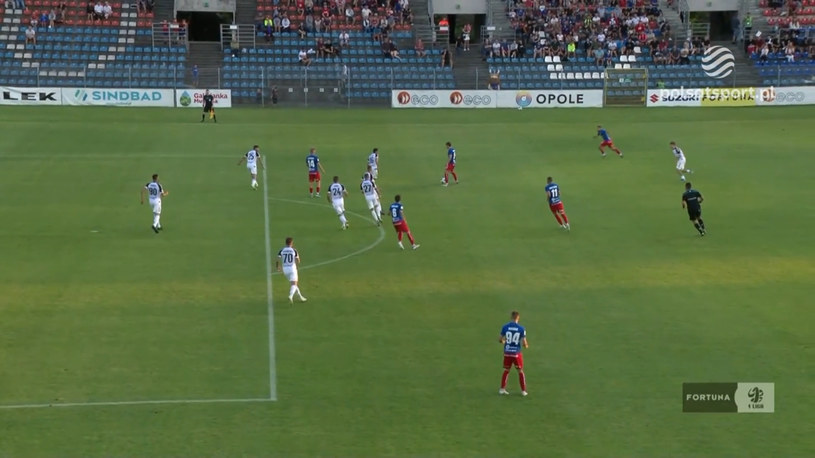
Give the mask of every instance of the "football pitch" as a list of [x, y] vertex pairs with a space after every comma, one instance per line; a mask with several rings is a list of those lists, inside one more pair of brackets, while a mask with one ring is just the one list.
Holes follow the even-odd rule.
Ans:
[[[809, 150], [815, 111], [810, 107], [779, 108], [425, 111], [369, 110], [218, 110], [219, 124], [201, 124], [197, 109], [7, 108], [0, 109], [0, 216], [0, 456], [815, 456], [813, 409], [815, 298], [815, 158]], [[682, 382], [775, 382], [775, 413], [747, 415], [682, 413]], [[372, 147], [380, 148], [380, 180], [385, 208], [401, 193], [407, 219], [421, 249], [400, 251], [391, 226], [375, 227], [357, 187]], [[516, 373], [510, 374], [509, 396], [498, 396], [502, 350], [497, 335], [513, 309], [519, 311], [531, 346], [524, 354], [529, 396], [520, 397]], [[323, 187], [337, 174], [351, 193], [346, 202], [351, 227], [344, 231], [327, 200], [308, 197], [305, 156], [314, 145], [326, 170]], [[286, 278], [272, 274], [272, 301], [267, 296], [266, 205], [272, 262], [289, 235], [302, 256], [300, 287], [309, 302], [289, 304]], [[674, 170], [671, 139], [685, 150], [694, 188], [702, 192], [707, 236], [699, 237], [681, 206], [682, 185]], [[152, 233], [150, 207], [139, 204], [139, 192], [156, 172], [165, 188], [161, 234]], [[572, 231], [561, 230], [549, 211], [543, 189], [547, 175], [559, 183]], [[267, 165], [267, 180], [254, 192], [239, 158], [257, 143]], [[440, 187], [448, 140], [457, 149], [460, 184]], [[599, 157], [596, 124], [604, 124], [626, 157]]]

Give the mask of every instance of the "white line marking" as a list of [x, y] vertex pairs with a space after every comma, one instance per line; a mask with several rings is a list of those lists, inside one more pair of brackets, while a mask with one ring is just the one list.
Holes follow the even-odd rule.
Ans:
[[[383, 241], [385, 237], [385, 232], [382, 226], [379, 226], [379, 236], [374, 242], [358, 250], [343, 256], [336, 258], [301, 267], [299, 270], [305, 270], [320, 267], [342, 261], [361, 254], [371, 250]], [[306, 205], [316, 206], [330, 208], [324, 205], [307, 201], [301, 201], [292, 199], [271, 197], [270, 200]], [[346, 210], [347, 214], [355, 216], [364, 220], [369, 221], [367, 217], [351, 211]]]
[[234, 399], [197, 399], [175, 400], [160, 400], [126, 401], [92, 402], [51, 403], [31, 404], [0, 405], [0, 410], [27, 409], [69, 407], [117, 406], [140, 405], [158, 405], [181, 404], [205, 404], [228, 403], [253, 403], [272, 402], [274, 399], [264, 398], [238, 398]]
[[273, 272], [272, 267], [272, 258], [270, 232], [269, 203], [266, 165], [262, 165], [262, 169], [264, 204], [264, 220], [267, 280], [267, 301], [269, 360], [269, 380], [270, 400], [277, 400], [276, 361], [274, 335], [274, 317], [273, 294], [272, 276]]
[[29, 159], [34, 160], [48, 159], [51, 160], [92, 159], [96, 160], [101, 159], [119, 160], [128, 159], [153, 159], [157, 158], [200, 159], [228, 159], [231, 157], [220, 154], [197, 154], [191, 153], [187, 154], [173, 153], [163, 153], [147, 154], [141, 153], [123, 154], [110, 153], [112, 154], [94, 153], [84, 153], [76, 154], [68, 153], [61, 155], [57, 154], [35, 153], [23, 155], [17, 154], [6, 154], [0, 153], [0, 159], [21, 160]]

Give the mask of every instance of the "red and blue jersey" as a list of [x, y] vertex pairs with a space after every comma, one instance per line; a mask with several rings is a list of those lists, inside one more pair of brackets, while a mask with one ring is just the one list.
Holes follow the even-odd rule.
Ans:
[[400, 223], [404, 221], [403, 214], [403, 204], [395, 202], [390, 205], [389, 210], [393, 223], [396, 224]]
[[601, 137], [604, 141], [611, 141], [611, 138], [606, 130], [607, 129], [602, 128], [598, 130], [597, 135]]
[[319, 171], [319, 159], [317, 155], [315, 154], [309, 154], [306, 158], [306, 162], [308, 167], [309, 173], [314, 173]]
[[501, 334], [505, 340], [504, 345], [504, 354], [507, 355], [513, 356], [521, 354], [523, 341], [526, 337], [526, 332], [524, 327], [513, 321], [511, 321], [503, 326], [501, 329]]
[[447, 152], [448, 158], [448, 163], [451, 164], [455, 164], [456, 162], [456, 152], [455, 148], [451, 147], [449, 147]]
[[545, 186], [545, 190], [547, 193], [547, 197], [549, 205], [554, 205], [560, 203], [561, 201], [559, 190], [559, 186], [555, 183], [550, 183]]

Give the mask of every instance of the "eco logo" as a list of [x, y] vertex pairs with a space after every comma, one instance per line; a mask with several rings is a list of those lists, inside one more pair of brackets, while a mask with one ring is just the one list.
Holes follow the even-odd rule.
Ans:
[[723, 46], [711, 46], [705, 53], [702, 60], [702, 68], [707, 76], [718, 79], [722, 79], [733, 73], [735, 66], [735, 58], [732, 52], [727, 48]]

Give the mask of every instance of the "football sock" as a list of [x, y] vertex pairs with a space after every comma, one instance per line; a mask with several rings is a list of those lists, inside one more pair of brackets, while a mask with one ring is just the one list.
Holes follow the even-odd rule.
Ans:
[[159, 226], [160, 216], [161, 215], [155, 214], [154, 215], [153, 222], [153, 226], [157, 227]]
[[456, 181], [457, 183], [458, 179], [457, 181], [457, 176], [455, 172], [451, 172], [451, 173], [453, 177], [455, 182]]
[[400, 242], [400, 246], [403, 238], [403, 234], [404, 233], [400, 232], [398, 234], [398, 241]]
[[321, 190], [320, 186], [317, 186], [316, 188], [316, 192], [319, 194], [320, 192], [320, 188]]
[[313, 187], [310, 186], [309, 189], [309, 193], [312, 194], [313, 192]]
[[202, 119], [201, 121], [203, 122], [205, 120], [206, 114], [204, 114], [206, 113], [202, 114]]
[[339, 217], [340, 220], [343, 225], [343, 226], [347, 224], [347, 220], [344, 214], [341, 214]]
[[448, 173], [445, 172], [444, 175], [444, 181], [445, 183], [449, 182]]
[[564, 223], [568, 225], [569, 223], [567, 216], [564, 211], [564, 213], [561, 213], [560, 215], [562, 218]]
[[695, 223], [694, 222], [694, 227], [701, 233], [703, 230], [700, 225], [701, 224]]
[[253, 185], [251, 186], [256, 186], [257, 184], [257, 182], [254, 178], [251, 183]]
[[407, 233], [408, 237], [409, 241], [410, 241], [411, 245], [415, 245], [415, 240], [411, 233], [409, 232]]
[[377, 208], [375, 208], [371, 210], [371, 213], [373, 217], [375, 222], [378, 222], [379, 220], [379, 215], [376, 209]]
[[700, 227], [701, 225], [702, 230], [705, 230], [705, 226], [704, 222], [701, 218], [698, 220]]
[[509, 370], [505, 369], [502, 375], [501, 384], [501, 389], [505, 389], [507, 384], [508, 374], [509, 376]]
[[519, 378], [520, 386], [522, 391], [526, 391], [526, 381], [524, 372], [520, 371], [519, 372]]
[[296, 292], [298, 291], [298, 287], [295, 285], [291, 285], [290, 289], [289, 296], [290, 299], [294, 297], [295, 293]]
[[614, 150], [616, 154], [621, 155], [622, 155], [621, 151], [618, 149], [616, 149]]
[[295, 285], [295, 291], [297, 295], [300, 299], [303, 299], [303, 296], [298, 286]]
[[559, 214], [555, 213], [557, 214], [554, 215], [557, 221], [560, 225], [563, 225], [563, 223]]

